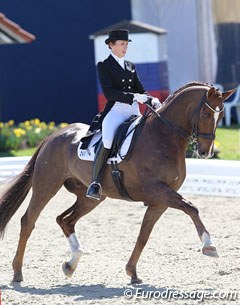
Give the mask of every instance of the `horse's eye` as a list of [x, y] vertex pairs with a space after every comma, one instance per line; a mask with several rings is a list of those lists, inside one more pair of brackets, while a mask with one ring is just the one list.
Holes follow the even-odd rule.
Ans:
[[211, 116], [210, 115], [208, 112], [203, 112], [202, 114], [202, 118], [207, 119]]

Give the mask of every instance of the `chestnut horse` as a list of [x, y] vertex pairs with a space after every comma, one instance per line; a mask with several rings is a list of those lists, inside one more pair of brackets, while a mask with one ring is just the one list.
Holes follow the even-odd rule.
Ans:
[[[186, 175], [185, 160], [186, 150], [190, 139], [197, 143], [197, 153], [199, 157], [208, 158], [212, 156], [216, 127], [223, 116], [224, 102], [235, 90], [221, 92], [209, 84], [200, 82], [192, 82], [184, 86], [168, 97], [161, 109], [152, 113], [148, 117], [142, 129], [141, 134], [134, 146], [131, 157], [128, 161], [124, 160], [119, 164], [119, 169], [125, 173], [124, 182], [127, 192], [135, 202], [143, 201], [147, 207], [137, 241], [126, 267], [126, 272], [131, 278], [131, 283], [140, 283], [136, 268], [139, 258], [155, 224], [168, 207], [181, 210], [191, 217], [203, 246], [201, 251], [208, 256], [217, 256], [217, 252], [208, 232], [199, 216], [198, 209], [189, 201], [183, 198], [177, 191], [183, 183]], [[111, 166], [107, 165], [103, 180], [103, 195], [100, 201], [90, 199], [85, 196], [92, 174], [92, 162], [80, 160], [77, 155], [77, 150], [80, 139], [86, 134], [88, 126], [84, 124], [71, 124], [48, 137], [42, 142], [25, 168], [12, 182], [0, 196], [0, 233], [2, 237], [7, 224], [32, 188], [32, 196], [28, 207], [21, 220], [21, 231], [17, 251], [13, 261], [14, 276], [13, 281], [19, 282], [23, 280], [22, 269], [24, 254], [27, 242], [34, 228], [35, 223], [44, 207], [63, 185], [77, 197], [75, 203], [56, 219], [69, 242], [72, 255], [71, 259], [63, 264], [63, 270], [66, 276], [70, 277], [75, 270], [82, 254], [82, 249], [75, 233], [75, 224], [82, 217], [90, 212], [107, 197], [121, 199], [111, 176]]]

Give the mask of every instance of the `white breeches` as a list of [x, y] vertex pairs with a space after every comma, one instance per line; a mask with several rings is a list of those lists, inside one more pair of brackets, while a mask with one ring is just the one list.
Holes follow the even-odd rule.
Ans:
[[102, 125], [102, 136], [103, 144], [105, 148], [109, 149], [113, 146], [112, 145], [116, 131], [119, 125], [129, 118], [132, 115], [141, 115], [139, 108], [139, 106], [137, 102], [133, 102], [132, 106], [124, 103], [116, 102], [115, 103], [104, 119]]

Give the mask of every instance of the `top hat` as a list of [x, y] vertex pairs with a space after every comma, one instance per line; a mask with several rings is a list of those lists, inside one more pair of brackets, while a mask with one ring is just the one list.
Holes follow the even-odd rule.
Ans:
[[109, 42], [118, 40], [122, 40], [130, 42], [132, 41], [128, 38], [129, 31], [125, 29], [119, 29], [117, 30], [113, 30], [108, 33], [109, 35], [109, 36], [105, 41], [106, 44], [109, 44]]

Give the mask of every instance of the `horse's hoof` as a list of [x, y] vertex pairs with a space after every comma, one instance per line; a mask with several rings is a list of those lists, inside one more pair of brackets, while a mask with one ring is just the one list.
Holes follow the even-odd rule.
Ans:
[[75, 270], [74, 271], [68, 262], [64, 262], [62, 265], [62, 269], [64, 274], [68, 277], [70, 277], [68, 278], [72, 277], [73, 274]]
[[141, 284], [142, 282], [142, 280], [138, 278], [132, 278], [131, 280], [131, 284]]
[[14, 276], [12, 282], [12, 283], [21, 282], [23, 281], [23, 278], [22, 273], [18, 273], [14, 274]]
[[211, 257], [219, 257], [217, 252], [216, 247], [212, 246], [206, 246], [208, 247], [203, 247], [202, 252], [203, 254]]

